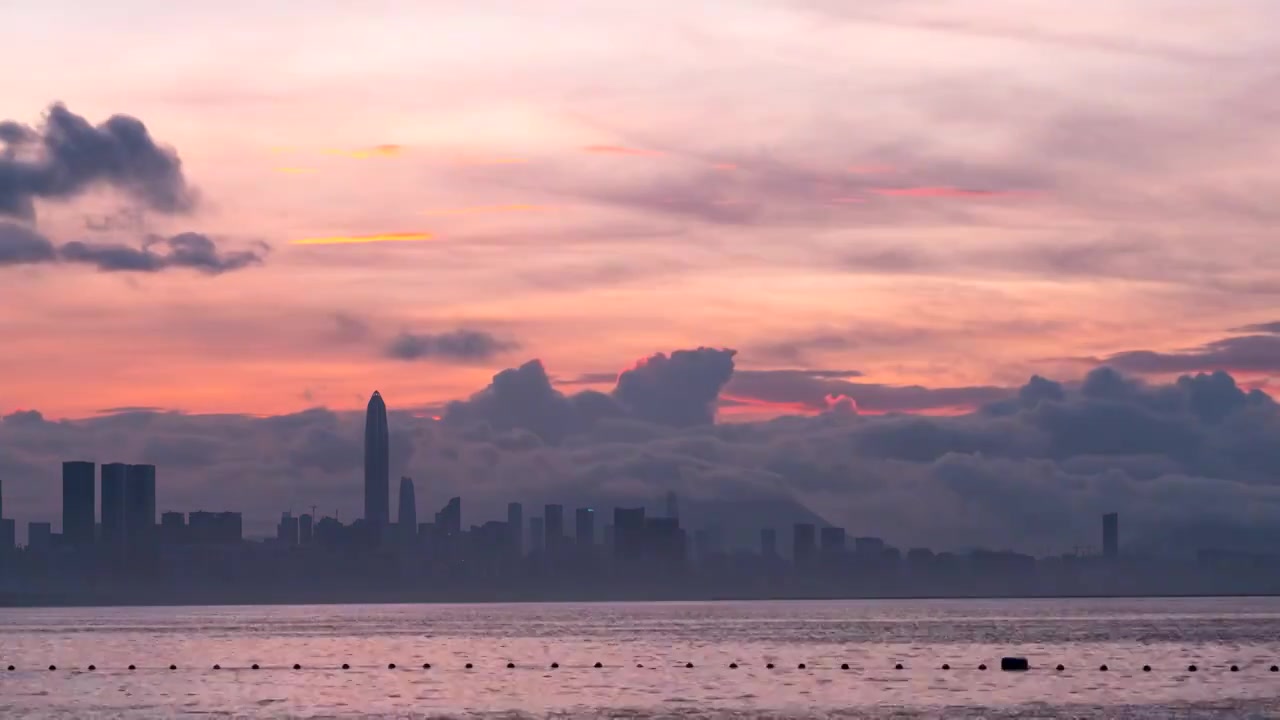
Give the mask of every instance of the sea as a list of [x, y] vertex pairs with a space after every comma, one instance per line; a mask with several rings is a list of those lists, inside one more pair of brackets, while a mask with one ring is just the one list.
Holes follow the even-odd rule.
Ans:
[[[794, 718], [1113, 718], [1280, 717], [1280, 602], [1272, 598], [1001, 600], [355, 605], [0, 609], [0, 718], [382, 718], [453, 717]], [[1003, 656], [1027, 658], [1027, 672], [1000, 671]]]

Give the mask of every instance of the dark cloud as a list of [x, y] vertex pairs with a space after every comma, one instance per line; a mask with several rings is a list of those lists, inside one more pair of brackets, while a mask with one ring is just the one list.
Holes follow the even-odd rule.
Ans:
[[1233, 329], [1232, 332], [1243, 333], [1253, 333], [1280, 334], [1280, 322], [1268, 322], [1248, 325], [1238, 328]]
[[113, 415], [135, 413], [155, 413], [166, 412], [165, 408], [153, 406], [122, 406], [120, 407], [105, 408], [97, 410], [96, 413], [100, 415]]
[[873, 413], [971, 409], [1007, 398], [1013, 392], [1007, 388], [980, 386], [931, 388], [920, 386], [896, 386], [874, 383], [851, 382], [843, 376], [821, 371], [792, 370], [788, 371], [741, 371], [736, 373], [726, 389], [727, 394], [736, 398], [748, 398], [768, 403], [799, 405], [814, 411], [823, 411], [843, 396], [852, 399], [860, 410]]
[[734, 350], [702, 347], [695, 350], [677, 350], [669, 356], [658, 353], [638, 362], [636, 366], [620, 373], [613, 395], [636, 418], [658, 424], [680, 427], [714, 423], [716, 399], [734, 371]]
[[396, 336], [386, 348], [386, 355], [391, 358], [408, 361], [417, 360], [440, 360], [456, 362], [472, 362], [489, 360], [508, 350], [518, 347], [516, 343], [498, 338], [487, 332], [468, 329], [459, 329], [437, 334], [419, 334], [403, 332]]
[[[24, 226], [0, 222], [0, 266], [10, 265], [66, 263], [90, 265], [103, 272], [138, 272], [151, 273], [171, 269], [193, 269], [205, 274], [216, 275], [260, 264], [264, 261], [268, 248], [260, 243], [253, 250], [221, 251], [213, 240], [204, 235], [187, 232], [167, 238], [151, 237], [142, 246], [81, 241], [72, 241], [57, 247], [42, 235]], [[166, 248], [166, 252], [158, 253], [151, 249], [158, 246]]]
[[533, 360], [517, 368], [507, 369], [495, 375], [490, 385], [465, 401], [455, 401], [446, 406], [444, 421], [457, 426], [487, 425], [498, 431], [527, 430], [535, 433], [547, 443], [558, 444], [572, 433], [584, 431], [594, 420], [605, 416], [622, 414], [620, 410], [609, 396], [587, 390], [570, 397], [554, 389], [541, 361]]
[[52, 242], [37, 232], [21, 225], [0, 222], [0, 266], [47, 263], [57, 259], [57, 251]]
[[1148, 350], [1126, 351], [1103, 358], [1101, 362], [1124, 372], [1143, 374], [1168, 374], [1203, 371], [1222, 370], [1241, 372], [1280, 373], [1280, 334], [1259, 334], [1227, 338], [1211, 342], [1199, 347], [1173, 352], [1161, 352]]
[[61, 104], [54, 104], [48, 111], [41, 127], [35, 129], [8, 120], [0, 126], [0, 139], [7, 147], [0, 155], [0, 214], [30, 220], [35, 218], [34, 199], [69, 200], [98, 185], [106, 185], [126, 193], [151, 209], [163, 212], [183, 212], [194, 206], [195, 198], [183, 175], [181, 161], [172, 149], [158, 145], [140, 120], [126, 115], [115, 115], [96, 127]]

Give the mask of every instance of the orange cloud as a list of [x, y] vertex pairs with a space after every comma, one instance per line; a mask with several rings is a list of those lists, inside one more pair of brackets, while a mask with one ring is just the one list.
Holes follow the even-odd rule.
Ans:
[[427, 233], [387, 233], [368, 235], [322, 237], [298, 239], [290, 242], [294, 245], [325, 245], [362, 244], [392, 242], [402, 242], [425, 241], [436, 239], [434, 235]]
[[403, 151], [403, 146], [395, 144], [383, 144], [368, 148], [352, 150], [332, 149], [327, 149], [323, 151], [325, 154], [334, 155], [338, 155], [355, 159], [386, 158], [399, 156]]
[[505, 205], [488, 205], [472, 206], [424, 211], [421, 215], [430, 216], [491, 214], [521, 213], [526, 212], [545, 212], [556, 208], [555, 206], [528, 204], [507, 204]]
[[660, 156], [664, 154], [660, 151], [611, 145], [591, 145], [583, 148], [587, 152], [597, 154], [604, 154], [634, 156]]
[[920, 187], [892, 188], [871, 188], [870, 192], [889, 197], [944, 198], [985, 197], [1012, 196], [1019, 193], [1004, 191], [977, 190], [960, 188], [949, 186], [922, 186]]

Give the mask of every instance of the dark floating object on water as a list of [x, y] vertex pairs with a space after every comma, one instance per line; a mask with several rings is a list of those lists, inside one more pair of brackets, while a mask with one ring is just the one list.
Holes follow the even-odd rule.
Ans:
[[9, 665], [7, 669], [9, 670], [7, 671], [13, 671], [15, 670], [15, 666], [11, 665]]
[[730, 663], [729, 668], [732, 669], [736, 669], [738, 668], [738, 664], [736, 663]]
[[424, 663], [422, 667], [425, 671], [431, 668], [431, 664], [429, 663]]
[[686, 665], [686, 669], [692, 669], [694, 666], [692, 662], [687, 662]]
[[512, 662], [508, 662], [507, 665], [507, 669], [514, 669], [516, 665]]
[[[350, 669], [350, 665], [346, 663], [342, 663], [344, 664], [340, 667], [344, 670], [348, 670]], [[257, 666], [255, 664], [254, 669], [257, 669]]]
[[1056, 667], [1056, 671], [1061, 672], [1065, 670], [1065, 666], [1062, 664], [1058, 664]]
[[136, 666], [132, 664], [128, 666], [128, 670], [132, 671], [136, 670]]
[[301, 670], [301, 665], [296, 663], [293, 665], [293, 669], [296, 670]]
[[389, 663], [388, 666], [388, 670], [392, 670], [396, 669], [396, 664], [394, 663]]
[[96, 671], [96, 666], [92, 664], [88, 666], [87, 670], [93, 672], [91, 671]]
[[942, 671], [943, 670], [950, 670], [951, 668], [949, 664], [945, 663], [941, 666]]
[[212, 669], [215, 670], [221, 670], [221, 668], [220, 664], [215, 664]]
[[803, 670], [807, 669], [807, 667], [805, 663], [799, 663], [797, 667], [797, 669]]
[[1150, 665], [1144, 665], [1142, 669], [1144, 673], [1145, 672], [1151, 672], [1152, 669]]
[[[251, 665], [251, 669], [254, 670], [259, 670], [260, 666], [256, 663], [255, 663]], [[344, 666], [344, 670], [345, 668], [347, 666]]]
[[636, 667], [639, 668], [644, 668], [644, 665], [640, 663], [637, 663]]
[[473, 664], [469, 662], [465, 664], [465, 669], [473, 669]]
[[55, 671], [56, 670], [56, 666], [52, 665], [50, 665], [48, 669], [51, 671]]
[[903, 670], [904, 666], [900, 663], [896, 663], [898, 664], [895, 664], [895, 670]]
[[1189, 671], [1187, 672], [1196, 672], [1197, 670], [1197, 666], [1193, 664], [1188, 666], [1187, 670]]
[[843, 670], [849, 670], [850, 668], [849, 664], [844, 662], [841, 666], [842, 671]]
[[594, 664], [594, 668], [599, 669], [603, 668], [603, 664], [598, 661]]
[[1108, 671], [1108, 667], [1105, 663], [1099, 667], [1099, 671], [1104, 672]]
[[1230, 666], [1230, 671], [1233, 672], [1238, 672], [1239, 670], [1238, 666], [1237, 665], [1234, 665]]
[[[1270, 672], [1280, 672], [1280, 666], [1274, 665], [1273, 664], [1270, 668]], [[12, 671], [12, 666], [10, 668]]]
[[170, 671], [177, 670], [177, 666], [173, 664], [172, 663], [169, 667]]
[[1030, 669], [1028, 659], [1021, 657], [1003, 657], [1001, 660], [1001, 670], [1010, 672], [1023, 671], [1027, 671]]
[[552, 670], [553, 669], [557, 669], [560, 667], [558, 663], [559, 662], [552, 662], [550, 666]]
[[983, 671], [987, 670], [987, 668], [986, 664], [981, 664], [978, 666], [978, 670]]
[[769, 663], [766, 665], [766, 669], [774, 669], [775, 665], [773, 663]]

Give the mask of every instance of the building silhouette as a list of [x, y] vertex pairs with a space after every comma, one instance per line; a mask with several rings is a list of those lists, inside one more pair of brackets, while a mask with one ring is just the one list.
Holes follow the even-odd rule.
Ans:
[[522, 557], [524, 544], [523, 534], [524, 530], [523, 513], [523, 508], [520, 502], [509, 502], [507, 508], [507, 529], [509, 550], [514, 557]]
[[557, 504], [546, 504], [544, 508], [543, 518], [545, 535], [544, 546], [545, 552], [549, 555], [556, 555], [560, 553], [564, 542], [565, 534], [563, 505]]
[[416, 496], [413, 481], [410, 477], [401, 477], [399, 486], [398, 503], [397, 526], [402, 544], [410, 545], [416, 536], [417, 528]]
[[807, 567], [811, 566], [816, 556], [817, 547], [816, 540], [816, 527], [810, 523], [796, 523], [793, 528], [793, 536], [792, 551], [794, 564], [799, 567]]
[[312, 543], [314, 530], [313, 526], [314, 520], [313, 515], [305, 513], [299, 516], [299, 545], [307, 546]]
[[1113, 512], [1102, 515], [1103, 533], [1103, 539], [1102, 543], [1103, 551], [1103, 555], [1108, 558], [1116, 558], [1119, 554], [1119, 541], [1118, 514]]
[[136, 464], [127, 466], [126, 474], [124, 506], [126, 544], [131, 551], [148, 547], [154, 540], [156, 520], [156, 469], [154, 465]]
[[627, 563], [636, 563], [643, 557], [645, 536], [646, 518], [646, 513], [643, 507], [637, 508], [614, 508], [614, 556], [617, 561]]
[[125, 506], [127, 467], [124, 463], [104, 463], [101, 467], [100, 507], [101, 523], [100, 541], [109, 548], [117, 550], [124, 546], [125, 536]]
[[578, 508], [575, 512], [575, 541], [577, 546], [581, 549], [586, 549], [595, 545], [595, 514], [593, 509], [589, 508]]
[[95, 475], [96, 467], [94, 463], [82, 461], [68, 461], [62, 463], [62, 534], [64, 545], [80, 547], [92, 545], [95, 539]]
[[844, 553], [846, 548], [846, 532], [844, 528], [838, 527], [825, 527], [820, 530], [820, 547], [823, 554], [829, 556], [840, 555]]
[[461, 497], [453, 497], [448, 502], [435, 516], [435, 530], [444, 537], [449, 538], [460, 536], [462, 530]]
[[52, 548], [53, 542], [52, 525], [48, 522], [33, 522], [28, 522], [28, 530], [27, 545], [28, 549], [37, 552], [47, 552]]
[[386, 406], [379, 392], [375, 391], [370, 398], [366, 411], [364, 449], [364, 517], [371, 539], [375, 544], [381, 542], [389, 522], [389, 436]]
[[16, 545], [16, 520], [9, 518], [0, 518], [0, 553], [6, 552], [15, 549]]
[[530, 554], [542, 555], [545, 551], [545, 531], [543, 518], [534, 516], [529, 521], [529, 550]]
[[277, 541], [282, 545], [286, 547], [293, 547], [298, 545], [299, 541], [299, 520], [289, 512], [284, 512], [277, 527]]

